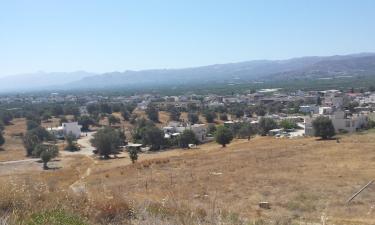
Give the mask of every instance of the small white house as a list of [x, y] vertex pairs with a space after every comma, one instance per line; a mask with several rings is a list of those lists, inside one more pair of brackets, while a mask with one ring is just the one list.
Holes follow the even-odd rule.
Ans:
[[57, 138], [63, 138], [67, 135], [72, 135], [78, 138], [81, 136], [81, 130], [82, 126], [77, 124], [79, 123], [77, 122], [70, 122], [66, 123], [62, 123], [62, 126], [51, 128], [50, 128], [47, 130]]
[[205, 124], [197, 124], [185, 126], [180, 125], [182, 124], [176, 123], [169, 123], [169, 126], [165, 127], [163, 127], [164, 135], [165, 133], [165, 138], [169, 138], [179, 136], [177, 135], [188, 129], [189, 129], [193, 131], [197, 139], [201, 142], [203, 142], [206, 138], [207, 132], [207, 128]]
[[[330, 118], [334, 127], [336, 132], [338, 133], [342, 131], [346, 131], [350, 133], [354, 132], [366, 126], [369, 120], [368, 115], [364, 113], [350, 114], [347, 113], [343, 111], [337, 111], [330, 115], [325, 115]], [[313, 121], [320, 115], [315, 115], [312, 117], [305, 117], [305, 134], [309, 136], [313, 136], [314, 134], [314, 130], [312, 125]]]

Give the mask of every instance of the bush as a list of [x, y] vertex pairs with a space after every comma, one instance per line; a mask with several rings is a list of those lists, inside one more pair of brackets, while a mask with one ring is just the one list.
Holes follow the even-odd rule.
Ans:
[[30, 219], [28, 220], [26, 224], [31, 225], [47, 225], [45, 224], [52, 225], [89, 225], [83, 219], [78, 216], [75, 215], [59, 209], [55, 209], [57, 210], [46, 211], [37, 213], [31, 215]]
[[72, 151], [72, 152], [74, 151], [78, 151], [79, 149], [79, 148], [76, 143], [76, 137], [74, 135], [70, 134], [69, 133], [66, 137], [65, 135], [65, 139], [67, 143], [67, 147], [66, 145], [65, 150]]
[[284, 129], [294, 129], [298, 128], [298, 127], [297, 123], [293, 121], [288, 119], [285, 119], [280, 122], [280, 127], [282, 127]]

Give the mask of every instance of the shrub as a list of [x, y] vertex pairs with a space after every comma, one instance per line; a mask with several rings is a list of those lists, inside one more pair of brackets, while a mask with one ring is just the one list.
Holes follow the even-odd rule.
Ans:
[[280, 122], [280, 127], [282, 127], [284, 129], [293, 129], [298, 128], [298, 127], [297, 123], [293, 121], [288, 119], [285, 119]]
[[56, 210], [47, 211], [36, 213], [31, 215], [30, 219], [28, 220], [26, 224], [31, 225], [47, 225], [45, 224], [52, 225], [84, 225], [88, 224], [83, 219], [76, 215], [72, 214], [60, 209], [54, 209]]

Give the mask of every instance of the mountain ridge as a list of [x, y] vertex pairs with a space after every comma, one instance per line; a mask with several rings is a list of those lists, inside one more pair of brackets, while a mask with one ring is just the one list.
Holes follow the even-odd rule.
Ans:
[[4, 77], [0, 78], [0, 91], [47, 90], [99, 89], [130, 87], [135, 88], [139, 87], [164, 86], [192, 84], [227, 83], [236, 83], [252, 81], [260, 81], [265, 82], [270, 81], [300, 79], [318, 79], [323, 77], [348, 76], [375, 76], [375, 53], [357, 53], [359, 54], [324, 56], [310, 56], [294, 58], [282, 60], [255, 60], [232, 63], [216, 64], [194, 67], [166, 69], [132, 70], [127, 70], [123, 72], [112, 72], [99, 74], [82, 71], [70, 72], [56, 72], [52, 73], [42, 72], [31, 74], [24, 74]]

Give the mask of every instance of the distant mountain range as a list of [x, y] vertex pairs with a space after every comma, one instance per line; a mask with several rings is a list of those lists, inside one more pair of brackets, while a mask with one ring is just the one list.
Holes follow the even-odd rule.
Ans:
[[0, 78], [0, 92], [17, 91], [29, 91], [40, 90], [55, 89], [60, 89], [64, 86], [72, 82], [77, 82], [86, 77], [93, 76], [97, 74], [80, 71], [75, 72], [54, 72], [50, 73], [44, 72], [39, 72], [33, 73], [8, 76]]
[[220, 64], [200, 67], [177, 69], [165, 69], [134, 71], [115, 72], [100, 74], [94, 74], [85, 72], [63, 73], [40, 73], [24, 75], [11, 76], [0, 79], [0, 89], [5, 90], [60, 89], [98, 89], [126, 87], [167, 86], [172, 85], [226, 83], [238, 83], [252, 81], [261, 81], [265, 82], [269, 81], [295, 79], [323, 79], [333, 77], [360, 76], [375, 76], [375, 53], [362, 53], [342, 56], [308, 57], [296, 58], [285, 60], [259, 60], [236, 63]]

